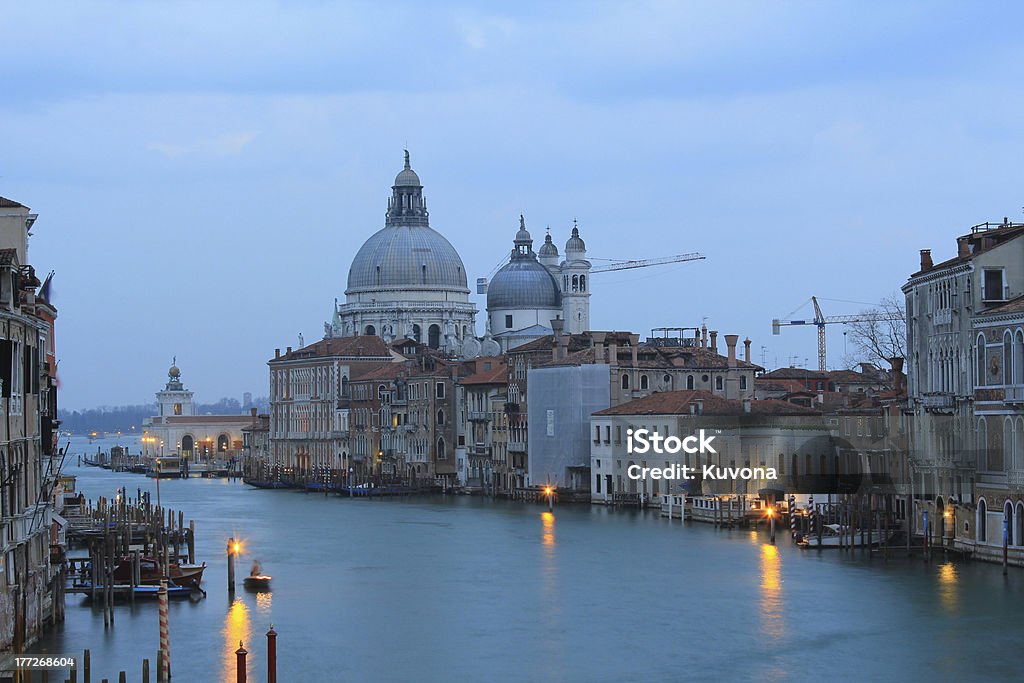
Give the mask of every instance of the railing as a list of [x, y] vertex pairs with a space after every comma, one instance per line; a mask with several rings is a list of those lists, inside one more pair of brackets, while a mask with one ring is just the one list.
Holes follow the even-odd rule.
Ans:
[[937, 325], [950, 324], [952, 321], [952, 309], [941, 309], [934, 312], [933, 319], [933, 324]]
[[951, 394], [930, 394], [922, 396], [922, 403], [926, 409], [939, 409], [954, 408], [954, 396]]
[[329, 432], [330, 438], [335, 439], [349, 439], [349, 430], [337, 430]]
[[469, 411], [468, 415], [469, 421], [490, 421], [492, 417], [490, 412], [482, 411]]
[[518, 452], [525, 453], [527, 450], [527, 444], [524, 442], [509, 442], [507, 450], [510, 452]]

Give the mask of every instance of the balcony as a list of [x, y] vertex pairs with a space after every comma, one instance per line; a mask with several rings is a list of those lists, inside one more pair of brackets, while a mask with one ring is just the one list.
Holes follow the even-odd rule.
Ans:
[[490, 457], [491, 453], [491, 448], [485, 444], [478, 444], [468, 447], [468, 454], [473, 457]]
[[330, 439], [338, 439], [345, 440], [349, 438], [349, 430], [338, 430], [329, 432]]
[[516, 453], [527, 453], [527, 444], [524, 442], [509, 442], [507, 449], [509, 452]]
[[935, 311], [933, 317], [933, 325], [949, 325], [952, 321], [952, 309], [947, 308]]
[[490, 412], [482, 411], [468, 411], [468, 420], [476, 422], [487, 422], [491, 421], [492, 417]]
[[927, 394], [922, 397], [922, 403], [925, 409], [930, 412], [952, 412], [955, 406], [955, 399], [952, 394], [944, 393], [937, 393], [935, 394]]

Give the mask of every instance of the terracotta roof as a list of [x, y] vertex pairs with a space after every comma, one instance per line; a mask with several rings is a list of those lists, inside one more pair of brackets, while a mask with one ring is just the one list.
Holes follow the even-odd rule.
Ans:
[[495, 358], [492, 362], [492, 370], [487, 370], [482, 368], [481, 359], [477, 359], [477, 367], [481, 368], [480, 370], [459, 380], [462, 385], [507, 384], [508, 379], [507, 374], [507, 366], [503, 360], [499, 358]]
[[829, 373], [804, 368], [790, 367], [786, 368], [779, 368], [770, 372], [765, 373], [760, 377], [774, 380], [789, 379], [796, 379], [800, 380], [807, 379], [828, 379]]
[[10, 199], [0, 196], [0, 207], [5, 208], [29, 208], [19, 203]]
[[[675, 391], [673, 392], [655, 392], [645, 397], [596, 412], [594, 415], [642, 415], [691, 414], [691, 405], [695, 405], [697, 401], [702, 401], [701, 415], [740, 416], [746, 414], [742, 400], [726, 399], [706, 391]], [[805, 416], [816, 416], [822, 414], [818, 411], [779, 400], [750, 400], [750, 415]]]
[[[1012, 224], [1008, 226], [968, 233], [960, 237], [960, 239], [966, 238], [974, 249], [971, 253], [965, 256], [957, 256], [935, 264], [926, 271], [920, 270], [912, 274], [910, 279], [935, 270], [952, 266], [961, 263], [969, 261], [976, 256], [1017, 236], [1024, 232], [1024, 226], [1017, 224]], [[985, 242], [991, 242], [995, 239], [995, 244], [990, 244], [987, 249], [982, 247]]]
[[389, 347], [381, 337], [364, 335], [363, 336], [326, 338], [290, 352], [282, 353], [280, 357], [271, 359], [271, 362], [283, 360], [295, 360], [305, 358], [340, 356], [346, 356], [351, 357], [364, 356], [372, 358], [392, 358]]

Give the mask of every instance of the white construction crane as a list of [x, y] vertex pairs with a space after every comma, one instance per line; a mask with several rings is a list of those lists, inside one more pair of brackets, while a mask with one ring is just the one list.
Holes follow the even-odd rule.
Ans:
[[687, 261], [702, 260], [707, 258], [700, 253], [694, 252], [679, 255], [650, 259], [613, 261], [609, 264], [595, 267], [591, 269], [591, 273], [597, 273], [647, 267]]
[[812, 295], [811, 300], [816, 315], [813, 320], [781, 320], [777, 318], [772, 320], [772, 335], [779, 335], [781, 331], [781, 326], [814, 325], [818, 327], [818, 369], [822, 372], [826, 372], [826, 341], [825, 326], [829, 324], [840, 323], [844, 324], [862, 322], [902, 320], [902, 318], [882, 312], [875, 314], [866, 314], [827, 316], [823, 315], [816, 297]]
[[[590, 273], [598, 273], [640, 268], [705, 259], [705, 255], [695, 252], [671, 256], [650, 259], [628, 260], [603, 259], [593, 258], [589, 260], [607, 260], [608, 264], [591, 268]], [[508, 260], [508, 256], [494, 267], [488, 277], [477, 279], [477, 294], [486, 294], [489, 280]]]

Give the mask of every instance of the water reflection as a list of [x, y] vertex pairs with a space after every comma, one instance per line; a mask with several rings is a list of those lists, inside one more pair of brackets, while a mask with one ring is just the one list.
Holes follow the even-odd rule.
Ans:
[[[543, 512], [541, 515], [543, 531], [542, 542], [545, 547], [553, 547], [555, 543], [554, 523], [555, 519], [554, 514], [550, 512]], [[548, 551], [549, 553], [553, 551]]]
[[783, 599], [781, 581], [781, 561], [776, 545], [764, 544], [761, 547], [760, 565], [761, 573], [761, 597], [760, 606], [762, 631], [770, 640], [777, 641], [783, 637], [785, 628], [783, 616]]
[[938, 590], [940, 603], [945, 610], [951, 613], [955, 613], [959, 611], [959, 578], [956, 566], [950, 561], [938, 566]]
[[245, 645], [246, 649], [251, 651], [250, 637], [251, 633], [251, 622], [247, 605], [241, 598], [234, 598], [225, 619], [223, 631], [224, 639], [223, 670], [221, 678], [225, 683], [230, 683], [237, 680], [237, 658], [236, 653], [240, 641]]
[[272, 591], [267, 591], [263, 592], [256, 593], [256, 608], [258, 613], [262, 615], [268, 615], [271, 613], [272, 599]]
[[542, 530], [541, 541], [542, 557], [541, 570], [542, 576], [540, 602], [541, 617], [545, 634], [542, 647], [543, 660], [548, 668], [553, 680], [560, 680], [559, 667], [565, 657], [561, 635], [563, 631], [561, 620], [561, 597], [558, 585], [558, 571], [556, 554], [555, 515], [550, 512], [541, 512]]

